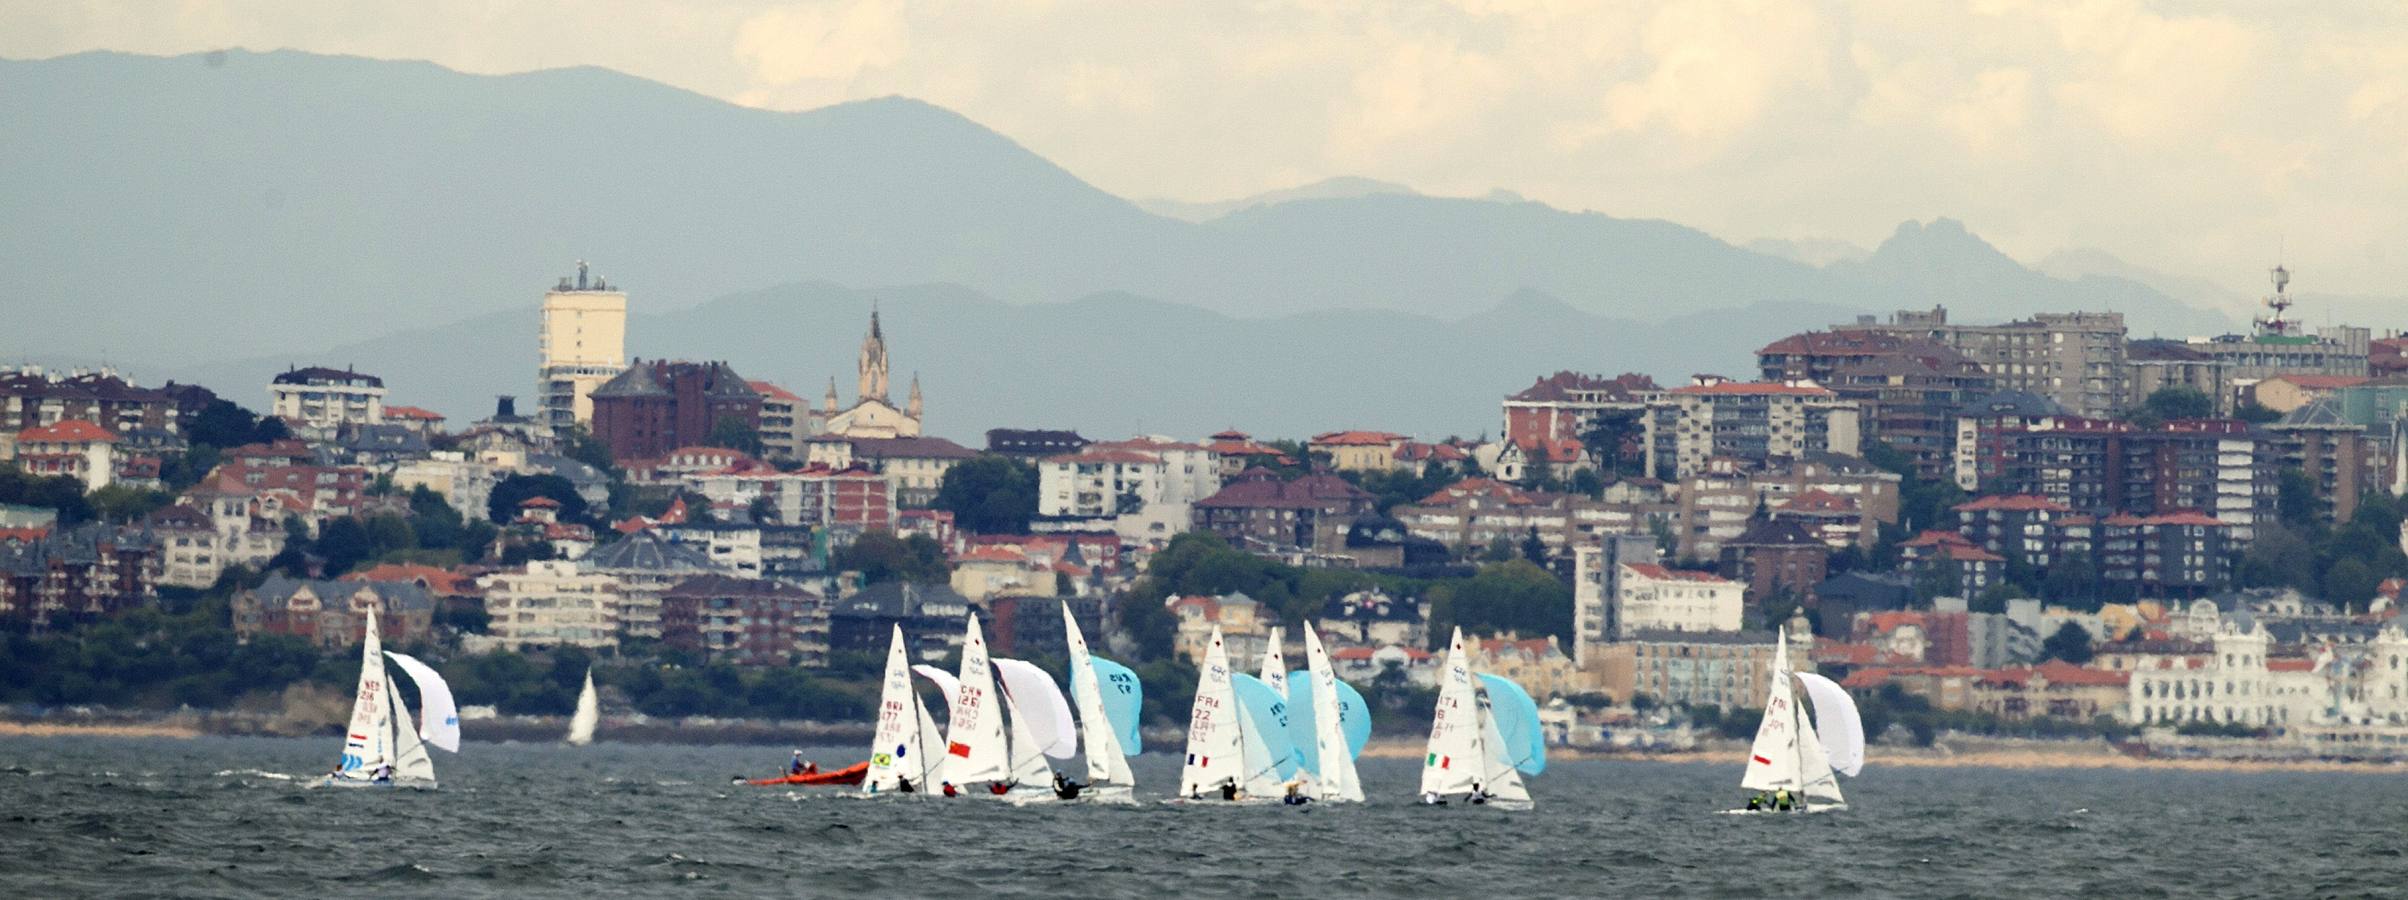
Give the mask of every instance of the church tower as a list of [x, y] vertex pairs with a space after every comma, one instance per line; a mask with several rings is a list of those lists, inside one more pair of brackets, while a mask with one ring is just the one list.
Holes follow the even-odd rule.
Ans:
[[915, 371], [911, 382], [905, 414], [909, 419], [918, 420], [923, 418], [923, 400], [918, 377]]
[[884, 401], [888, 398], [889, 363], [880, 325], [878, 313], [874, 307], [869, 332], [862, 346], [859, 361], [858, 401], [867, 401], [873, 399]]

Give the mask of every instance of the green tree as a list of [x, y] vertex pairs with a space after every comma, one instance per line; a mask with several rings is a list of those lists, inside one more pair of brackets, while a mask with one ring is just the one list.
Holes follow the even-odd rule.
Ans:
[[2316, 495], [2316, 483], [2299, 467], [2286, 467], [2279, 473], [2277, 503], [2278, 520], [2286, 526], [2304, 533], [2311, 532], [2319, 527], [2324, 505]]
[[2076, 552], [2064, 555], [2048, 568], [2044, 577], [2041, 595], [2050, 604], [2094, 612], [2099, 606], [2097, 591], [2098, 572], [2089, 554]]
[[593, 436], [584, 425], [576, 425], [561, 433], [559, 441], [563, 455], [614, 476], [617, 474], [616, 462], [607, 446]]
[[751, 456], [758, 457], [763, 449], [758, 427], [736, 415], [724, 415], [717, 418], [704, 441], [706, 446], [736, 450]]
[[509, 523], [518, 517], [521, 504], [536, 497], [547, 497], [562, 504], [558, 516], [562, 521], [578, 522], [586, 519], [586, 503], [567, 478], [551, 474], [512, 474], [501, 481], [489, 492], [488, 517], [495, 523]]
[[2185, 385], [2169, 385], [2152, 392], [2132, 417], [2137, 421], [2144, 418], [2152, 419], [2158, 423], [2181, 419], [2197, 419], [2210, 418], [2215, 415], [2216, 402], [2213, 398], [2196, 388]]
[[2237, 578], [2244, 587], [2291, 587], [2307, 592], [2320, 592], [2321, 585], [2316, 550], [2298, 533], [2277, 524], [2258, 528], [2255, 538], [2243, 554]]
[[950, 569], [941, 546], [924, 535], [915, 534], [902, 539], [887, 531], [871, 531], [863, 534], [834, 555], [833, 566], [840, 571], [859, 571], [865, 585], [897, 580], [918, 583], [939, 583], [949, 580]]
[[957, 526], [972, 533], [1015, 534], [1026, 533], [1030, 519], [1036, 514], [1038, 503], [1038, 473], [1035, 467], [1016, 459], [996, 454], [982, 454], [974, 458], [960, 462], [947, 471], [934, 502], [936, 508], [953, 512]]
[[135, 487], [124, 484], [111, 484], [89, 494], [86, 499], [93, 516], [99, 520], [117, 523], [132, 522], [172, 502], [172, 497], [163, 491]]
[[328, 520], [321, 524], [319, 534], [312, 547], [314, 553], [324, 561], [323, 577], [333, 578], [349, 572], [360, 563], [375, 556], [377, 552], [376, 544], [369, 531], [359, 519], [348, 516]]
[[2363, 609], [2375, 595], [2380, 579], [2370, 567], [2359, 559], [2345, 557], [2335, 562], [2324, 574], [2321, 594], [2328, 603], [2340, 609]]
[[1552, 635], [1569, 644], [1573, 624], [1572, 593], [1570, 587], [1542, 568], [1523, 559], [1482, 566], [1472, 578], [1435, 584], [1429, 589], [1431, 633], [1436, 640], [1458, 626], [1475, 633], [1517, 632], [1529, 636]]
[[2085, 665], [2093, 658], [2092, 635], [2080, 625], [2069, 621], [2061, 625], [2059, 629], [2043, 641], [2042, 660], [2055, 659], [2078, 665]]
[[2281, 418], [2282, 413], [2261, 405], [2252, 398], [2238, 403], [2234, 410], [2233, 417], [2252, 424], [2269, 424]]

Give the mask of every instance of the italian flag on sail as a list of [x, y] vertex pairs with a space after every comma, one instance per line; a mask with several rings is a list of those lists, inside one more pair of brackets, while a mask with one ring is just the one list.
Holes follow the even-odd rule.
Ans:
[[1451, 756], [1443, 756], [1433, 752], [1428, 755], [1424, 765], [1444, 769], [1451, 767]]

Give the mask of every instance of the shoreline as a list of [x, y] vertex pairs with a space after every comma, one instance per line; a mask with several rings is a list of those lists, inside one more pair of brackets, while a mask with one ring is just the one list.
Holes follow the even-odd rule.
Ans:
[[[1875, 768], [2038, 770], [2137, 770], [2214, 772], [2292, 772], [2373, 773], [2408, 770], [2408, 762], [2365, 760], [2137, 757], [2098, 741], [2020, 741], [1977, 738], [1943, 742], [1931, 748], [1871, 748], [1866, 763]], [[834, 746], [868, 740], [868, 730], [852, 724], [708, 721], [691, 723], [639, 722], [605, 723], [600, 740], [613, 743], [664, 745], [769, 745]], [[186, 713], [108, 721], [52, 721], [41, 719], [0, 719], [0, 738], [62, 738], [87, 737], [184, 740], [205, 737], [301, 737], [287, 732], [229, 726], [234, 722]], [[1712, 766], [1732, 764], [1746, 748], [1736, 743], [1687, 749], [1654, 751], [1595, 747], [1550, 746], [1548, 756], [1557, 761], [1587, 760]], [[538, 718], [466, 722], [465, 737], [485, 743], [556, 741], [566, 722]], [[1424, 751], [1418, 740], [1384, 736], [1367, 743], [1361, 757], [1386, 760], [1419, 758]], [[1148, 752], [1177, 752], [1177, 748], [1156, 747], [1149, 741]]]

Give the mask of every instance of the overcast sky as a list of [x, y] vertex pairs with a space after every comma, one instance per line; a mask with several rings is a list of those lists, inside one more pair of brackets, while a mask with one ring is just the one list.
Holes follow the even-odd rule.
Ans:
[[1560, 207], [1680, 221], [1730, 239], [1831, 237], [1871, 246], [1903, 219], [1953, 216], [2028, 263], [2063, 248], [2098, 247], [2136, 264], [2201, 277], [2255, 295], [2279, 248], [2307, 291], [2398, 293], [2408, 246], [2408, 4], [2396, 2], [2026, 2], [2022, 0], [1669, 0], [1456, 0], [1441, 2], [1027, 0], [770, 2], [766, 0], [501, 0], [88, 3], [0, 0], [0, 56], [34, 59], [100, 48], [162, 55], [233, 46], [420, 59], [483, 74], [577, 65], [605, 66], [755, 107], [797, 109], [896, 93], [948, 106], [1005, 133], [1102, 188], [1127, 196], [1211, 201], [1342, 175], [1365, 175], [1448, 195], [1504, 188]]

